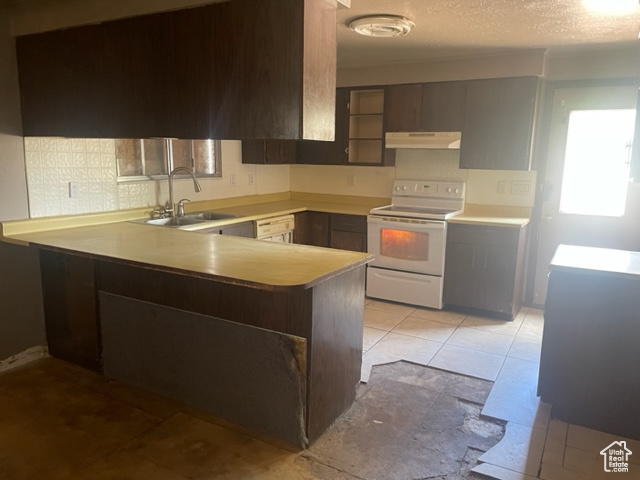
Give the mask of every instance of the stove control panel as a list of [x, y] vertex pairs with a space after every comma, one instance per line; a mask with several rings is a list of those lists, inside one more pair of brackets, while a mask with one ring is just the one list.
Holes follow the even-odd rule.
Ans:
[[463, 199], [465, 192], [465, 182], [459, 182], [422, 181], [410, 180], [395, 180], [394, 184], [392, 196], [399, 196], [433, 197], [459, 199]]

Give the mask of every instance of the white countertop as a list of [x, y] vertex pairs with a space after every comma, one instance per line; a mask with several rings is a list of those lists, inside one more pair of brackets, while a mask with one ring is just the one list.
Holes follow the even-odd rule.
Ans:
[[550, 270], [555, 271], [580, 271], [586, 273], [594, 273], [626, 278], [636, 276], [640, 279], [640, 252], [601, 248], [560, 244], [557, 249], [550, 264]]

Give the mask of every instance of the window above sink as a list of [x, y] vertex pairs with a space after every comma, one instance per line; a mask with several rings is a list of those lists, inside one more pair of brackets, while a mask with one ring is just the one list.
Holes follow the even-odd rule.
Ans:
[[167, 176], [174, 168], [182, 166], [193, 170], [198, 177], [221, 177], [221, 148], [219, 140], [201, 140], [167, 139], [157, 138], [159, 139], [116, 139], [115, 144], [118, 182], [128, 181]]

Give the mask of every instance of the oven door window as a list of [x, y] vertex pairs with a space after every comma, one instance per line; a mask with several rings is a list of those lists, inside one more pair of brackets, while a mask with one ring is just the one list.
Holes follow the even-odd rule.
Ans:
[[427, 262], [429, 259], [429, 233], [387, 228], [380, 228], [380, 255], [387, 257], [404, 260], [419, 261]]

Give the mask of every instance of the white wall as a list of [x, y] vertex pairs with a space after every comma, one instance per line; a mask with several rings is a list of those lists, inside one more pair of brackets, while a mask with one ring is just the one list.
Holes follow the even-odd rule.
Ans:
[[8, 9], [4, 3], [0, 2], [0, 220], [6, 220], [23, 219], [28, 217], [28, 207], [23, 150], [21, 132], [21, 121], [17, 72], [17, 67], [15, 55], [14, 41], [10, 34]]
[[[459, 158], [459, 151], [429, 150], [398, 150], [395, 167], [365, 167], [351, 166], [291, 165], [291, 190], [312, 193], [375, 197], [390, 197], [394, 179], [410, 179], [452, 181], [464, 181], [467, 185], [466, 202], [470, 203], [490, 205], [507, 205], [533, 207], [535, 195], [536, 172], [485, 170], [464, 170], [458, 168]], [[525, 182], [529, 187], [529, 194], [514, 193], [513, 185], [514, 181]], [[354, 178], [354, 185], [349, 185], [350, 176]]]

